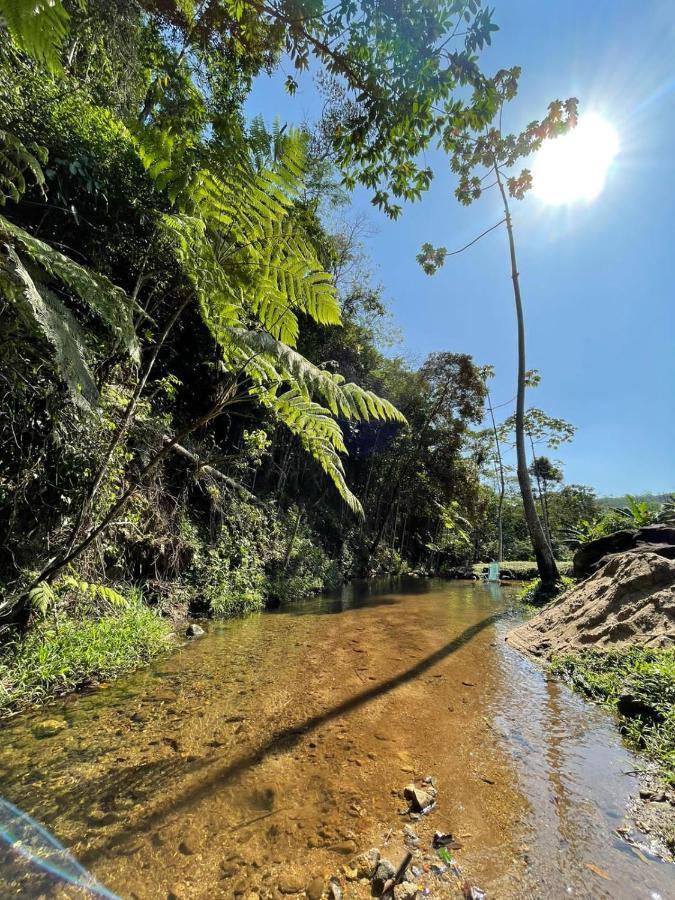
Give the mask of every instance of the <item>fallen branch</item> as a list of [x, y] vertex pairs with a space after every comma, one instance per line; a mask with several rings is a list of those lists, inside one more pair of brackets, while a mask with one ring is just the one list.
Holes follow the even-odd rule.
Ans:
[[393, 898], [394, 894], [393, 893], [394, 887], [402, 882], [405, 872], [413, 857], [412, 853], [408, 852], [399, 866], [392, 878], [385, 882], [381, 896], [384, 898]]

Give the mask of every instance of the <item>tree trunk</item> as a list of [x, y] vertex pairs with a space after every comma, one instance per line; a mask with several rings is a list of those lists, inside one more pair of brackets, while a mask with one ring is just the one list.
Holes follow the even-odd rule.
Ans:
[[505, 483], [503, 462], [498, 432], [489, 390], [487, 390], [487, 394], [488, 406], [491, 418], [495, 442], [497, 458], [500, 489], [498, 504], [498, 515], [497, 519], [498, 531], [498, 562], [501, 564], [503, 560], [503, 507], [505, 495]]
[[526, 375], [526, 364], [524, 319], [514, 237], [510, 209], [498, 165], [495, 163], [494, 168], [504, 207], [509, 246], [512, 279], [517, 321], [518, 369], [516, 413], [516, 439], [517, 473], [523, 504], [525, 517], [542, 585], [547, 586], [555, 584], [559, 579], [557, 566], [537, 513], [527, 465], [524, 422]]

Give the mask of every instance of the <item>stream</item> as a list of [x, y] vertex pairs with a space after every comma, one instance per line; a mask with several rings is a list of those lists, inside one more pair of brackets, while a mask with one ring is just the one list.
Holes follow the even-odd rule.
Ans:
[[[281, 898], [280, 890], [324, 883], [358, 852], [376, 846], [396, 864], [404, 854], [402, 788], [415, 778], [433, 775], [438, 791], [438, 806], [413, 826], [427, 847], [434, 830], [451, 831], [464, 846], [453, 854], [464, 875], [494, 898], [675, 898], [675, 868], [632, 846], [615, 831], [626, 823], [626, 801], [638, 791], [636, 758], [623, 746], [609, 714], [577, 697], [505, 644], [504, 636], [523, 615], [512, 606], [509, 591], [492, 585], [407, 579], [398, 582], [353, 584], [336, 593], [242, 620], [207, 624], [208, 633], [140, 672], [4, 722], [0, 734], [0, 795], [43, 823], [104, 886], [123, 898]], [[8, 864], [0, 867], [0, 896], [74, 897], [86, 894], [43, 877], [27, 877]], [[431, 897], [462, 897], [456, 883], [428, 881]], [[368, 885], [347, 881], [344, 898], [369, 897]]]

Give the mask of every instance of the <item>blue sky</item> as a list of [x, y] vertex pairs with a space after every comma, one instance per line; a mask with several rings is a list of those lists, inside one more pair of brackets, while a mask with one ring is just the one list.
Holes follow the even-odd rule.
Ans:
[[[517, 64], [523, 67], [520, 92], [504, 124], [513, 131], [544, 115], [550, 99], [578, 96], [581, 112], [594, 109], [611, 121], [619, 132], [620, 150], [603, 193], [592, 204], [558, 208], [545, 207], [533, 195], [515, 205], [514, 214], [528, 337], [528, 367], [540, 369], [543, 383], [529, 394], [527, 403], [569, 420], [579, 428], [573, 443], [550, 454], [564, 463], [566, 481], [591, 485], [601, 494], [675, 491], [675, 321], [673, 280], [675, 268], [675, 9], [671, 0], [652, 0], [639, 4], [625, 0], [495, 0], [495, 19], [500, 29], [481, 61], [486, 72]], [[352, 215], [366, 214], [374, 231], [366, 246], [403, 340], [397, 351], [417, 361], [436, 349], [471, 353], [479, 364], [493, 363], [498, 373], [492, 384], [494, 403], [509, 401], [515, 392], [515, 324], [505, 232], [499, 228], [461, 256], [451, 258], [433, 278], [424, 275], [414, 259], [423, 241], [458, 249], [501, 217], [496, 197], [486, 197], [467, 210], [453, 199], [453, 181], [442, 153], [433, 150], [426, 158], [437, 174], [427, 195], [393, 223], [369, 204], [369, 194], [360, 188], [353, 194]], [[310, 78], [302, 78], [300, 91], [291, 99], [283, 92], [283, 75], [260, 78], [247, 104], [248, 113], [295, 123], [315, 119], [321, 105]]]

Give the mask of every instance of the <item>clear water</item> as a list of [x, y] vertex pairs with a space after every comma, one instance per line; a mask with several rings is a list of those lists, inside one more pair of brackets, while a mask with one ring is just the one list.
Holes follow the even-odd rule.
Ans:
[[[634, 757], [622, 746], [609, 715], [570, 693], [505, 644], [504, 635], [518, 621], [505, 592], [491, 585], [409, 580], [392, 584], [363, 584], [277, 612], [210, 626], [208, 635], [140, 673], [4, 723], [0, 737], [0, 794], [40, 821], [111, 891], [128, 898], [187, 898], [276, 897], [279, 886], [295, 879], [300, 886], [328, 877], [360, 850], [378, 845], [395, 861], [403, 854], [401, 790], [414, 777], [434, 775], [440, 792], [437, 809], [414, 826], [426, 843], [435, 829], [453, 832], [465, 845], [455, 856], [465, 875], [495, 898], [675, 898], [675, 868], [637, 852], [615, 832], [623, 823], [628, 797], [637, 790]], [[22, 874], [20, 860], [0, 867], [0, 896], [77, 896], [77, 892]], [[62, 719], [66, 726], [51, 737], [38, 737], [40, 722]], [[462, 896], [456, 884], [434, 884], [432, 897]], [[346, 897], [368, 897], [367, 885], [348, 883]]]

